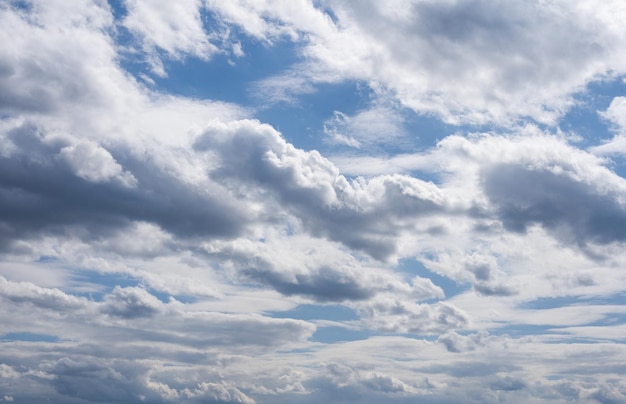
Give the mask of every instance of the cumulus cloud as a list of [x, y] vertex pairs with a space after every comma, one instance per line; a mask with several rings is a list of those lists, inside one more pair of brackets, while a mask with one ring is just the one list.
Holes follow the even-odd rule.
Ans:
[[452, 305], [439, 302], [435, 304], [417, 304], [403, 299], [399, 299], [391, 295], [384, 295], [371, 299], [364, 303], [354, 304], [355, 309], [361, 317], [363, 322], [370, 328], [386, 332], [406, 334], [439, 334], [451, 330], [465, 328], [469, 322], [468, 316], [460, 310]]
[[[204, 184], [204, 189], [180, 181], [179, 173], [156, 166], [157, 162], [119, 151], [116, 156], [93, 143], [81, 143], [93, 153], [85, 167], [74, 152], [76, 147], [61, 136], [46, 132], [33, 125], [23, 125], [8, 132], [5, 138], [12, 146], [11, 154], [2, 158], [2, 164], [6, 167], [2, 181], [7, 192], [10, 187], [14, 196], [4, 200], [7, 226], [5, 233], [40, 230], [54, 223], [61, 225], [98, 225], [90, 229], [124, 226], [136, 221], [151, 222], [170, 232], [183, 236], [211, 235], [228, 237], [239, 234], [246, 225], [258, 220], [274, 220], [277, 211], [246, 209], [247, 202], [254, 203], [272, 201], [300, 220], [309, 232], [341, 242], [349, 247], [359, 249], [378, 259], [388, 259], [395, 251], [395, 242], [401, 232], [412, 228], [411, 218], [415, 220], [427, 214], [443, 213], [450, 208], [436, 186], [413, 178], [397, 176], [378, 177], [369, 181], [357, 180], [350, 182], [327, 160], [316, 152], [306, 152], [289, 145], [273, 128], [251, 121], [236, 121], [228, 123], [213, 123], [196, 142], [196, 148], [219, 161], [219, 165], [203, 162], [209, 174], [192, 181]], [[48, 212], [37, 207], [45, 201], [54, 201], [57, 207], [54, 217], [49, 217]], [[29, 170], [19, 166], [15, 161], [29, 161]], [[237, 198], [246, 193], [246, 199]]]
[[268, 232], [261, 243], [252, 240], [223, 243], [212, 243], [205, 246], [208, 252], [219, 258], [224, 268], [234, 270], [234, 277], [240, 281], [258, 283], [270, 286], [286, 296], [296, 295], [312, 299], [319, 302], [337, 302], [366, 300], [380, 293], [393, 293], [419, 300], [425, 300], [443, 297], [443, 291], [428, 279], [417, 277], [410, 280], [382, 268], [359, 261], [335, 244], [303, 235], [292, 235], [288, 238]]
[[444, 169], [458, 172], [460, 177], [479, 187], [467, 186], [464, 192], [477, 198], [486, 198], [487, 205], [483, 205], [476, 213], [482, 215], [491, 210], [509, 231], [524, 232], [531, 224], [539, 224], [565, 243], [583, 246], [587, 243], [603, 244], [624, 241], [618, 228], [624, 212], [623, 200], [626, 184], [622, 177], [607, 168], [604, 161], [590, 154], [575, 148], [553, 136], [518, 136], [512, 137], [487, 135], [478, 137], [473, 141], [454, 136], [446, 138], [439, 145], [457, 156], [450, 158]]
[[98, 145], [93, 142], [85, 141], [78, 142], [61, 148], [57, 157], [64, 161], [73, 169], [77, 176], [92, 182], [106, 182], [115, 179], [127, 186], [132, 186], [136, 185], [136, 179], [128, 172], [123, 170], [107, 150]]
[[[574, 93], [594, 90], [587, 84], [624, 75], [623, 29], [624, 6], [619, 2], [561, 1], [506, 4], [489, 0], [364, 2], [252, 1], [117, 2], [114, 6], [102, 0], [5, 1], [0, 9], [0, 107], [0, 396], [2, 401], [50, 402], [439, 402], [616, 401], [624, 400], [623, 306], [626, 184], [614, 156], [622, 152], [624, 98], [618, 96], [601, 115], [612, 127], [613, 140], [585, 150], [575, 136], [550, 127], [575, 106]], [[247, 88], [263, 101], [262, 108], [179, 96], [176, 79], [166, 80], [168, 61], [213, 63], [215, 54], [245, 58], [250, 44], [293, 53], [294, 65], [255, 71]], [[280, 133], [275, 126], [256, 120], [278, 100], [298, 100], [319, 85], [349, 82], [368, 87], [365, 104], [328, 107], [308, 145], [359, 147], [362, 156], [332, 159], [287, 141], [303, 134]], [[457, 124], [459, 131], [408, 153], [393, 153], [427, 129], [409, 124], [409, 110], [435, 121]], [[161, 78], [144, 87], [142, 57]], [[470, 133], [460, 124], [491, 124], [491, 133]]]
[[107, 314], [124, 318], [129, 318], [150, 317], [158, 313], [162, 305], [158, 299], [141, 288], [131, 287], [123, 288], [116, 286], [110, 295], [106, 296], [105, 304], [101, 307], [101, 311]]
[[[626, 235], [623, 231], [626, 217], [626, 210], [621, 201], [622, 197], [621, 193], [611, 195], [597, 189], [594, 185], [574, 180], [563, 174], [540, 170], [530, 170], [520, 167], [502, 165], [494, 167], [487, 172], [484, 179], [486, 195], [496, 207], [497, 214], [507, 229], [514, 231], [525, 231], [529, 225], [536, 223], [541, 224], [565, 241], [578, 244], [582, 246], [587, 242], [593, 242], [601, 244], [624, 241]], [[515, 186], [511, 183], [510, 178], [516, 178]]]
[[483, 333], [465, 335], [461, 335], [453, 331], [443, 334], [438, 337], [437, 341], [443, 344], [449, 352], [453, 352], [457, 353], [476, 349], [484, 346], [493, 338]]
[[[4, 242], [9, 243], [34, 232], [45, 231], [53, 226], [83, 226], [89, 224], [89, 231], [94, 236], [108, 228], [124, 227], [137, 220], [154, 223], [171, 232], [189, 236], [214, 233], [226, 236], [236, 234], [247, 219], [248, 213], [244, 212], [235, 200], [188, 187], [181, 183], [171, 174], [150, 167], [149, 162], [138, 160], [128, 160], [124, 163], [130, 170], [123, 171], [110, 154], [102, 149], [95, 153], [104, 160], [90, 159], [87, 167], [78, 167], [78, 177], [57, 156], [62, 155], [67, 148], [63, 142], [31, 125], [27, 125], [10, 131], [7, 135], [14, 145], [14, 152], [0, 161], [3, 168], [0, 183], [3, 195], [2, 236]], [[108, 175], [117, 175], [117, 182], [101, 181]], [[227, 217], [221, 213], [223, 207], [231, 211]], [[128, 187], [134, 178], [140, 186]], [[54, 211], [41, 207], [55, 205]], [[176, 192], [170, 186], [179, 187]], [[184, 212], [186, 219], [178, 214]]]
[[[110, 101], [116, 94], [110, 80], [116, 80], [124, 74], [115, 70], [111, 62], [116, 56], [110, 38], [102, 33], [114, 22], [105, 2], [80, 1], [69, 3], [58, 1], [45, 2], [26, 1], [26, 8], [34, 11], [29, 13], [14, 7], [13, 2], [4, 3], [0, 11], [0, 20], [4, 28], [0, 33], [0, 39], [6, 44], [0, 52], [1, 65], [0, 72], [0, 109], [4, 112], [52, 112], [64, 108], [67, 101], [77, 105]], [[56, 30], [49, 30], [49, 26], [56, 26]]]
[[222, 159], [222, 165], [211, 174], [213, 178], [229, 182], [260, 185], [271, 192], [270, 196], [302, 221], [309, 231], [316, 235], [323, 236], [343, 243], [349, 247], [362, 250], [378, 259], [387, 259], [395, 252], [394, 239], [404, 227], [411, 228], [411, 222], [406, 219], [445, 211], [445, 200], [435, 185], [411, 177], [383, 176], [367, 181], [359, 178], [350, 183], [330, 162], [315, 151], [307, 152], [295, 148], [289, 144], [271, 127], [251, 121], [216, 123], [208, 127], [195, 143], [197, 150], [213, 152]]

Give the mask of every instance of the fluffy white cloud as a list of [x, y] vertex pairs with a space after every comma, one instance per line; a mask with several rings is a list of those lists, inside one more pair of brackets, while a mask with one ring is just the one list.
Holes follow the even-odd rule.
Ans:
[[[274, 87], [287, 96], [290, 90], [298, 94], [303, 82], [334, 82], [344, 79], [364, 80], [374, 88], [384, 88], [392, 93], [406, 106], [422, 113], [437, 114], [449, 123], [508, 123], [520, 117], [529, 117], [539, 122], [554, 124], [556, 119], [573, 105], [572, 94], [583, 90], [587, 82], [625, 72], [626, 66], [622, 50], [624, 32], [619, 23], [626, 11], [619, 1], [603, 3], [602, 7], [593, 7], [586, 1], [568, 2], [506, 4], [484, 0], [467, 2], [397, 1], [389, 3], [364, 2], [356, 4], [329, 0], [319, 9], [304, 5], [298, 14], [283, 14], [287, 2], [261, 3], [245, 8], [239, 2], [237, 12], [232, 5], [228, 16], [244, 28], [251, 19], [250, 10], [256, 12], [255, 18], [266, 23], [272, 16], [281, 26], [298, 27], [308, 35], [303, 49], [304, 63], [286, 75], [286, 80], [270, 80], [265, 83], [268, 88]], [[297, 16], [306, 12], [314, 23], [299, 26]], [[249, 29], [252, 35], [270, 35], [271, 29]], [[324, 11], [324, 7], [332, 13], [332, 20]]]
[[400, 299], [392, 295], [384, 295], [371, 299], [364, 303], [358, 303], [354, 305], [357, 312], [362, 318], [368, 328], [394, 333], [405, 334], [418, 334], [422, 335], [443, 333], [449, 330], [463, 329], [470, 323], [467, 315], [452, 305], [445, 303], [438, 303], [433, 305], [425, 304], [416, 304], [405, 299]]
[[[330, 0], [320, 3], [281, 1], [264, 2], [244, 0], [225, 3], [212, 1], [202, 2], [193, 0], [174, 5], [133, 1], [126, 4], [128, 12], [123, 23], [149, 48], [159, 48], [171, 57], [178, 58], [187, 54], [205, 58], [218, 51], [226, 51], [241, 55], [239, 40], [230, 37], [228, 26], [234, 26], [251, 37], [270, 43], [285, 37], [301, 45], [302, 62], [280, 77], [269, 78], [260, 84], [261, 91], [274, 100], [293, 99], [293, 95], [314, 91], [314, 83], [360, 80], [385, 96], [390, 94], [404, 105], [420, 113], [434, 114], [451, 123], [491, 123], [508, 124], [520, 118], [531, 118], [538, 122], [552, 124], [574, 104], [573, 94], [584, 91], [587, 82], [609, 79], [626, 72], [626, 60], [622, 57], [623, 31], [620, 22], [626, 11], [618, 0], [593, 7], [588, 1], [542, 3], [502, 4], [488, 0], [465, 2], [396, 1], [383, 5], [367, 2], [358, 5]], [[211, 30], [206, 28], [201, 15], [206, 9], [219, 23]], [[357, 139], [330, 129], [336, 139], [355, 146]], [[152, 52], [152, 62], [158, 74], [166, 74], [157, 55]], [[221, 45], [212, 45], [211, 39], [220, 39]], [[367, 118], [363, 115], [353, 126]]]
[[401, 125], [403, 120], [400, 114], [391, 108], [385, 107], [373, 107], [375, 108], [361, 111], [353, 116], [349, 116], [339, 111], [335, 111], [334, 116], [325, 122], [324, 127], [324, 131], [327, 136], [330, 143], [343, 144], [355, 148], [360, 148], [363, 146], [374, 146], [387, 143], [396, 143], [406, 135], [404, 130]]
[[205, 60], [218, 51], [217, 47], [210, 41], [200, 14], [201, 0], [188, 0], [175, 2], [163, 1], [159, 2], [139, 0], [129, 0], [124, 2], [127, 13], [122, 23], [133, 35], [137, 36], [143, 50], [147, 53], [153, 72], [160, 76], [165, 76], [166, 72], [160, 59], [157, 49], [162, 51], [170, 58], [180, 59], [185, 55], [192, 55]]
[[[588, 152], [561, 133], [548, 133], [530, 124], [479, 135], [460, 131], [417, 153], [328, 159], [317, 151], [295, 147], [272, 126], [252, 118], [256, 112], [243, 106], [172, 95], [143, 85], [120, 64], [127, 45], [140, 49], [158, 75], [165, 57], [183, 63], [188, 56], [209, 62], [214, 54], [246, 57], [244, 36], [268, 47], [292, 40], [299, 61], [289, 69], [250, 86], [268, 103], [314, 91], [315, 84], [364, 81], [378, 97], [351, 114], [340, 112], [326, 122], [326, 136], [369, 153], [409, 139], [400, 105], [454, 123], [508, 123], [524, 118], [550, 124], [573, 104], [571, 96], [591, 81], [624, 73], [623, 26], [624, 6], [619, 2], [528, 2], [507, 5], [489, 0], [364, 2], [255, 1], [124, 2], [117, 21], [106, 1], [34, 1], [0, 3], [0, 110], [0, 396], [5, 401], [50, 402], [429, 402], [624, 401], [623, 305], [616, 303], [625, 286], [626, 182], [603, 155], [621, 150], [623, 99], [617, 96], [603, 116], [615, 124], [616, 138]], [[132, 35], [128, 44], [120, 44], [119, 30]], [[410, 174], [420, 170], [429, 181]]]
[[17, 282], [11, 282], [0, 276], [0, 292], [3, 298], [15, 303], [31, 305], [39, 308], [59, 311], [80, 309], [88, 304], [85, 299], [68, 295], [57, 289], [53, 289], [41, 288], [31, 283]]
[[36, 113], [44, 113], [62, 110], [68, 107], [88, 106], [106, 103], [113, 105], [119, 102], [127, 88], [119, 88], [125, 74], [117, 69], [114, 62], [116, 56], [112, 40], [106, 33], [113, 21], [106, 2], [79, 1], [71, 2], [53, 1], [49, 2], [29, 1], [24, 4], [31, 12], [13, 9], [10, 1], [0, 8], [0, 22], [4, 28], [0, 32], [0, 40], [7, 45], [1, 49], [0, 87], [1, 91], [0, 107], [3, 112], [18, 113], [24, 111]]
[[136, 179], [128, 172], [123, 170], [107, 150], [98, 145], [93, 142], [87, 141], [78, 141], [78, 142], [61, 148], [57, 157], [64, 161], [75, 171], [76, 175], [89, 181], [96, 182], [106, 182], [115, 179], [127, 186], [132, 186], [136, 185]]

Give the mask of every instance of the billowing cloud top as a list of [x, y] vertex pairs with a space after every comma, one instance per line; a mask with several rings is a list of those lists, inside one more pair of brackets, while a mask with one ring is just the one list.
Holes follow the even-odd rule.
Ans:
[[622, 1], [528, 1], [507, 3], [493, 0], [295, 1], [6, 0], [0, 3], [0, 241], [0, 401], [32, 403], [140, 402], [267, 403], [360, 402], [626, 402], [625, 340], [626, 146], [626, 4]]

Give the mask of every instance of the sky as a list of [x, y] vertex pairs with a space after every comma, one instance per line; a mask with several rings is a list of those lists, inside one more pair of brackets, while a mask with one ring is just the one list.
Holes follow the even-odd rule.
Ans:
[[626, 402], [626, 24], [626, 3], [622, 0], [387, 0], [0, 0], [0, 403], [385, 403]]

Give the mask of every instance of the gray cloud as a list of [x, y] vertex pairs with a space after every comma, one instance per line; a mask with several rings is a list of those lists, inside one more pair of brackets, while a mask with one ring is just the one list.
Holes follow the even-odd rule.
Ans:
[[19, 238], [44, 234], [48, 232], [62, 234], [66, 226], [80, 226], [96, 237], [116, 228], [122, 228], [135, 221], [152, 222], [181, 237], [207, 236], [231, 237], [240, 232], [249, 215], [234, 200], [225, 195], [217, 196], [187, 186], [171, 175], [145, 161], [139, 160], [125, 153], [113, 153], [118, 161], [137, 178], [137, 187], [131, 187], [115, 182], [96, 183], [75, 175], [69, 167], [55, 157], [64, 145], [46, 144], [42, 133], [36, 127], [27, 125], [11, 131], [7, 135], [16, 148], [9, 156], [0, 156], [0, 222], [4, 224], [0, 230], [0, 239], [4, 245]]
[[303, 295], [322, 302], [330, 301], [363, 300], [372, 297], [376, 292], [374, 285], [367, 283], [362, 283], [356, 275], [345, 273], [326, 267], [322, 267], [318, 269], [304, 274], [297, 274], [293, 275], [288, 272], [284, 274], [256, 269], [252, 270], [244, 270], [243, 274], [248, 276], [255, 280], [259, 280], [270, 285], [280, 292], [286, 295]]
[[266, 126], [250, 121], [240, 121], [225, 125], [211, 127], [196, 141], [195, 148], [200, 151], [215, 151], [222, 160], [221, 166], [210, 174], [217, 181], [259, 186], [269, 191], [267, 195], [301, 220], [308, 231], [315, 235], [341, 242], [351, 248], [363, 251], [377, 259], [386, 260], [396, 251], [395, 240], [403, 230], [411, 229], [420, 217], [445, 212], [442, 199], [436, 186], [410, 177], [396, 176], [379, 177], [368, 182], [349, 182], [331, 163], [316, 152], [304, 152], [286, 143], [277, 132]]
[[510, 286], [501, 284], [493, 284], [482, 282], [478, 282], [474, 284], [474, 289], [479, 293], [486, 296], [511, 296], [515, 295], [519, 293], [516, 289]]
[[207, 254], [210, 259], [215, 260], [239, 283], [268, 285], [284, 295], [289, 296], [296, 295], [319, 302], [351, 302], [367, 300], [378, 294], [390, 293], [413, 300], [422, 301], [444, 297], [443, 290], [429, 279], [417, 276], [408, 278], [407, 274], [398, 274], [365, 260], [358, 260], [334, 243], [301, 234], [289, 236], [290, 243], [286, 243], [284, 236], [278, 236], [273, 232], [268, 232], [266, 238], [260, 242], [251, 240], [235, 240], [207, 245]]
[[565, 173], [559, 174], [545, 170], [535, 170], [516, 165], [503, 164], [489, 168], [484, 175], [484, 190], [494, 207], [499, 218], [508, 230], [518, 232], [525, 232], [530, 225], [537, 224], [541, 225], [563, 242], [576, 244], [583, 247], [588, 243], [606, 244], [626, 241], [626, 208], [618, 200], [618, 195], [604, 192], [599, 188], [600, 184], [595, 185], [575, 180]]
[[[0, 41], [5, 44], [0, 51], [0, 113], [8, 114], [23, 113], [58, 113], [66, 109], [78, 108], [82, 111], [88, 106], [116, 103], [115, 97], [119, 95], [117, 85], [124, 80], [124, 74], [115, 68], [112, 62], [116, 53], [107, 31], [112, 28], [113, 20], [107, 3], [99, 1], [82, 2], [68, 6], [56, 1], [41, 2], [34, 0], [4, 2], [0, 10], [0, 25], [4, 26], [0, 33]], [[60, 29], [49, 29], [52, 25]]]
[[[4, 321], [7, 330], [18, 332], [26, 331], [44, 334], [54, 330], [59, 337], [108, 339], [113, 343], [127, 341], [132, 342], [139, 341], [177, 345], [184, 347], [202, 348], [213, 347], [254, 346], [269, 347], [303, 341], [310, 337], [315, 330], [315, 325], [301, 320], [278, 319], [252, 314], [231, 314], [191, 309], [179, 302], [173, 301], [164, 303], [140, 287], [116, 287], [99, 302], [74, 296], [57, 289], [43, 288], [27, 282], [12, 282], [0, 276], [0, 298], [11, 311], [0, 311], [0, 320]], [[23, 315], [29, 315], [33, 323], [22, 325], [19, 318]]]
[[490, 383], [490, 387], [494, 390], [514, 391], [523, 389], [526, 387], [526, 383], [521, 379], [508, 376], [504, 376], [506, 377], [498, 378]]
[[23, 282], [11, 282], [0, 275], [0, 298], [6, 299], [15, 304], [25, 304], [34, 306], [41, 309], [55, 310], [60, 312], [69, 311], [80, 309], [85, 307], [88, 303], [86, 299], [69, 295], [58, 289], [52, 289], [39, 287], [31, 283]]
[[[139, 381], [142, 367], [121, 361], [108, 364], [93, 358], [70, 358], [66, 357], [58, 360], [44, 363], [40, 370], [55, 376], [52, 384], [57, 392], [64, 397], [75, 398], [90, 402], [141, 402], [139, 393], [141, 389]], [[157, 398], [152, 394], [152, 399]]]
[[437, 342], [442, 343], [449, 352], [459, 353], [457, 352], [470, 351], [485, 346], [489, 341], [489, 336], [486, 334], [480, 334], [460, 335], [453, 331], [441, 335], [438, 337]]
[[105, 302], [100, 309], [103, 313], [128, 319], [146, 317], [151, 317], [159, 312], [162, 305], [160, 301], [141, 288], [133, 287], [122, 288], [117, 285], [112, 292], [105, 297]]
[[[362, 144], [380, 144], [369, 131], [401, 131], [395, 103], [457, 123], [505, 123], [522, 116], [549, 123], [571, 105], [571, 94], [610, 71], [623, 72], [623, 16], [616, 2], [602, 2], [584, 11], [585, 2], [556, 2], [542, 9], [533, 1], [516, 4], [479, 0], [460, 2], [301, 2], [197, 1], [125, 2], [128, 14], [116, 23], [106, 0], [11, 0], [0, 5], [0, 309], [3, 339], [0, 351], [0, 400], [22, 402], [236, 402], [240, 403], [321, 402], [440, 402], [623, 401], [625, 349], [618, 341], [622, 327], [619, 306], [585, 318], [602, 320], [602, 326], [558, 335], [549, 323], [559, 310], [542, 310], [540, 323], [551, 332], [519, 338], [489, 336], [484, 330], [496, 319], [513, 328], [533, 315], [507, 296], [519, 292], [521, 301], [583, 285], [586, 293], [607, 295], [620, 286], [624, 232], [623, 180], [587, 152], [543, 135], [524, 142], [508, 135], [447, 137], [434, 151], [401, 157], [420, 161], [402, 166], [442, 174], [437, 185], [403, 174], [349, 179], [318, 152], [296, 149], [270, 126], [242, 118], [228, 108], [147, 90], [120, 66], [125, 45], [142, 47], [145, 57], [183, 59], [190, 55], [205, 59], [215, 54], [243, 56], [237, 36], [244, 32], [270, 47], [272, 40], [295, 40], [303, 72], [287, 70], [290, 80], [310, 92], [313, 83], [360, 79], [391, 99], [389, 109], [365, 110], [337, 122], [336, 130], [361, 131]], [[554, 254], [552, 240], [540, 231], [524, 236], [535, 224], [569, 245], [597, 244], [615, 252], [612, 263], [592, 266], [577, 253]], [[421, 268], [393, 267], [397, 259], [422, 256], [433, 260], [433, 278], [459, 293], [453, 303], [444, 301], [443, 289], [425, 278]], [[259, 314], [279, 311], [297, 316], [302, 302], [336, 303], [319, 309], [319, 323]], [[192, 295], [168, 300], [140, 286], [116, 286], [111, 273], [124, 273], [159, 290]], [[358, 341], [319, 342], [316, 324], [324, 331], [370, 335]], [[322, 319], [339, 302], [361, 317], [343, 321]], [[563, 257], [558, 280], [531, 264]], [[600, 344], [576, 344], [573, 335], [597, 335], [602, 330], [614, 335]], [[436, 271], [472, 283], [476, 293], [459, 291]], [[207, 8], [223, 31], [210, 38], [203, 25]], [[155, 74], [164, 74], [158, 60], [149, 60]], [[485, 231], [475, 232], [477, 216]], [[81, 274], [85, 282], [72, 283]]]
[[440, 334], [452, 330], [465, 328], [469, 323], [469, 318], [463, 311], [448, 303], [438, 302], [434, 304], [419, 304], [390, 295], [379, 295], [365, 302], [352, 304], [361, 318], [362, 322], [370, 328], [385, 332], [408, 334]]
[[[272, 200], [301, 220], [308, 232], [341, 242], [351, 248], [361, 250], [378, 259], [388, 259], [396, 250], [396, 241], [402, 232], [415, 227], [415, 222], [422, 216], [446, 212], [436, 186], [407, 177], [397, 176], [382, 177], [363, 184], [350, 184], [330, 163], [315, 152], [308, 153], [291, 147], [275, 132], [255, 123], [243, 123], [227, 142], [203, 145], [210, 136], [206, 134], [198, 143], [200, 149], [211, 147], [223, 163], [206, 177], [209, 189], [200, 189], [186, 184], [148, 160], [139, 158], [118, 147], [106, 149], [94, 143], [88, 147], [105, 157], [103, 165], [90, 166], [88, 174], [67, 163], [65, 158], [57, 158], [68, 146], [69, 140], [49, 135], [34, 125], [25, 125], [9, 131], [5, 137], [14, 149], [9, 155], [0, 157], [0, 188], [4, 244], [29, 235], [51, 232], [62, 233], [69, 226], [88, 227], [93, 236], [127, 226], [136, 221], [151, 222], [180, 237], [232, 237], [240, 234], [245, 226], [255, 220], [238, 196], [250, 192], [246, 198], [260, 200], [267, 204]], [[272, 213], [268, 209], [262, 213], [271, 221], [279, 218], [280, 210]], [[102, 174], [93, 170], [109, 170]], [[306, 168], [311, 163], [314, 169]]]
[[[528, 338], [516, 339], [483, 335], [479, 338], [469, 335], [476, 343], [473, 351], [449, 353], [439, 351], [437, 343], [411, 339], [393, 338], [346, 343], [340, 348], [331, 345], [312, 347], [306, 354], [282, 352], [278, 360], [268, 360], [267, 352], [257, 358], [238, 354], [230, 355], [221, 350], [199, 362], [159, 361], [151, 350], [144, 352], [152, 360], [133, 360], [147, 346], [135, 346], [135, 353], [129, 358], [120, 358], [119, 345], [113, 348], [103, 343], [100, 350], [90, 349], [80, 355], [70, 343], [55, 351], [36, 352], [44, 347], [33, 345], [27, 353], [13, 355], [15, 344], [5, 344], [0, 355], [0, 390], [24, 402], [33, 402], [31, 391], [41, 395], [45, 392], [52, 402], [122, 401], [127, 402], [250, 402], [265, 403], [339, 401], [374, 403], [383, 400], [393, 403], [423, 402], [428, 403], [464, 402], [479, 403], [516, 402], [538, 400], [554, 401], [572, 399], [581, 401], [600, 400], [615, 400], [605, 402], [620, 402], [624, 385], [617, 374], [606, 373], [609, 369], [598, 371], [595, 365], [599, 359], [610, 365], [622, 365], [623, 349], [613, 344], [595, 348], [587, 344], [555, 343], [547, 347]], [[581, 365], [575, 369], [568, 367], [574, 359]], [[574, 371], [563, 381], [564, 373], [568, 368]], [[291, 384], [299, 384], [301, 388], [290, 390]]]
[[402, 381], [395, 378], [377, 373], [373, 373], [365, 382], [366, 385], [373, 390], [379, 391], [387, 393], [404, 393], [410, 391], [410, 387]]

